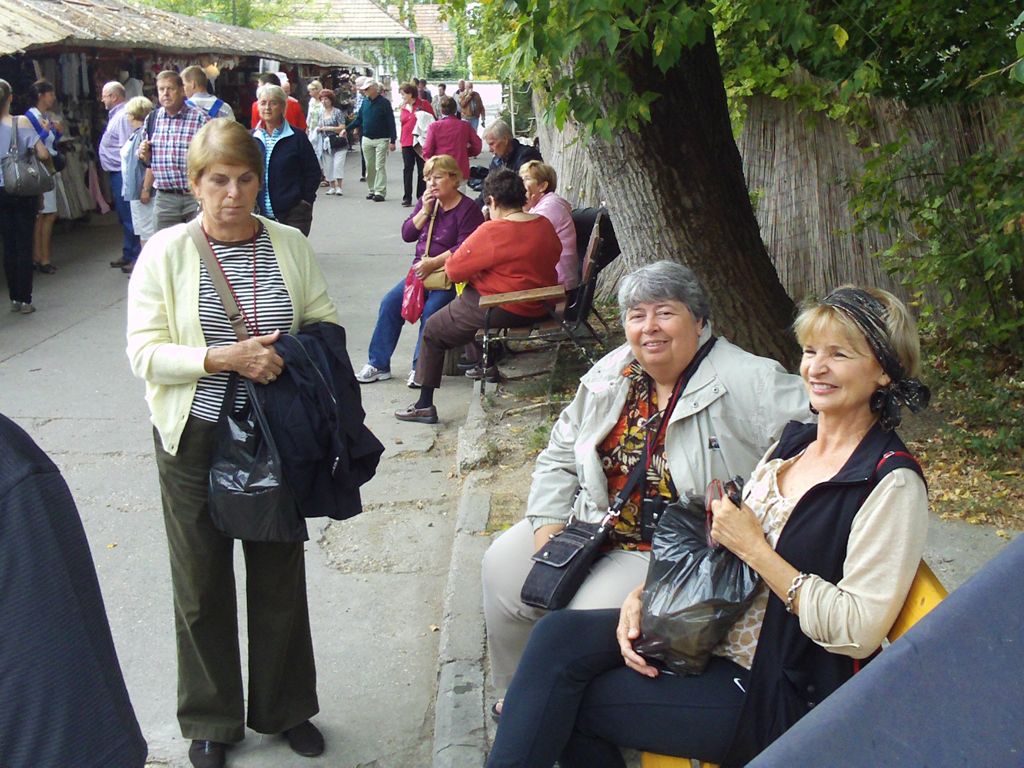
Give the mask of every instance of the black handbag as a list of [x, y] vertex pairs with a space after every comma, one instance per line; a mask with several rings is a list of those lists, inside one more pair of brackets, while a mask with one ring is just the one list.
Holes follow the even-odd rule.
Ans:
[[[230, 377], [221, 411], [208, 481], [208, 509], [214, 525], [222, 534], [245, 541], [292, 542], [309, 540], [305, 521], [285, 480], [279, 451], [257, 398], [254, 383], [233, 373]], [[217, 258], [202, 231], [200, 218], [195, 218], [186, 227], [205, 265], [237, 338], [241, 341], [250, 337], [244, 319]], [[248, 402], [241, 410], [234, 410], [239, 380], [246, 389]]]
[[12, 118], [11, 141], [7, 154], [0, 157], [0, 173], [2, 173], [5, 193], [9, 195], [24, 197], [33, 197], [54, 189], [55, 184], [54, 175], [37, 156], [33, 147], [23, 154], [19, 153], [17, 142], [18, 134], [17, 127], [18, 117]]
[[[231, 374], [217, 428], [217, 436], [208, 479], [208, 509], [214, 525], [224, 535], [246, 541], [275, 542], [296, 542], [309, 540], [306, 524], [285, 481], [281, 457], [251, 381]], [[248, 402], [236, 412], [234, 405], [240, 379], [247, 392]]]
[[[600, 523], [587, 523], [571, 518], [565, 528], [555, 535], [532, 557], [533, 565], [522, 587], [520, 597], [525, 604], [550, 610], [562, 609], [570, 602], [589, 573], [592, 565], [597, 559], [620, 515], [622, 508], [647, 469], [647, 455], [659, 438], [656, 433], [653, 442], [647, 443], [643, 456], [632, 469], [624, 486]], [[687, 368], [681, 373], [658, 427], [658, 432], [664, 429], [685, 386], [717, 341], [713, 335], [697, 351]]]
[[333, 133], [327, 133], [329, 145], [332, 151], [336, 151], [348, 148], [348, 141], [347, 136], [343, 133]]

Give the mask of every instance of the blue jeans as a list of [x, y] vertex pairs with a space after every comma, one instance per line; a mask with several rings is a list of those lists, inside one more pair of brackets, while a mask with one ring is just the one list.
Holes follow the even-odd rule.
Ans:
[[122, 172], [109, 172], [109, 177], [114, 207], [123, 230], [122, 258], [126, 262], [134, 262], [137, 258], [141, 249], [141, 243], [133, 228], [131, 213], [130, 202], [125, 200], [122, 195]]
[[[401, 315], [401, 311], [405, 279], [403, 279], [383, 297], [380, 304], [378, 318], [369, 347], [369, 363], [378, 370], [390, 371], [391, 357], [397, 345], [402, 328], [406, 321]], [[430, 316], [453, 300], [456, 295], [455, 288], [445, 291], [427, 291], [424, 308], [419, 324], [417, 339], [413, 355], [412, 369], [415, 370], [424, 327]]]

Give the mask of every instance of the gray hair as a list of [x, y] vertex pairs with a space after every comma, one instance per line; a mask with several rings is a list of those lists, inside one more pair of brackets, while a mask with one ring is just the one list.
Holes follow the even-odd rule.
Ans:
[[260, 87], [257, 91], [257, 99], [264, 98], [270, 101], [276, 101], [283, 105], [287, 105], [287, 95], [281, 86], [267, 84]]
[[102, 85], [101, 94], [105, 91], [110, 93], [123, 99], [125, 97], [126, 93], [124, 86], [119, 81], [110, 81]]
[[484, 136], [485, 139], [489, 137], [493, 139], [513, 139], [513, 134], [511, 128], [505, 121], [498, 119], [490, 124], [485, 131]]
[[711, 315], [710, 301], [704, 288], [691, 269], [676, 262], [668, 261], [659, 261], [638, 268], [623, 278], [618, 289], [618, 301], [621, 319], [624, 323], [628, 310], [642, 303], [670, 300], [678, 301], [685, 305], [697, 321], [708, 321]]

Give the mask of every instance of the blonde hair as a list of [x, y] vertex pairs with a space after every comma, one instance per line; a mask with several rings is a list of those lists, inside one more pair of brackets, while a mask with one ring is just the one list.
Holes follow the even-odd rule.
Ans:
[[187, 155], [187, 168], [189, 180], [193, 184], [197, 184], [205, 173], [212, 165], [220, 163], [245, 167], [257, 174], [261, 182], [263, 177], [263, 155], [257, 141], [243, 125], [233, 120], [210, 120], [197, 132], [189, 147]]
[[520, 168], [520, 175], [525, 171], [533, 180], [539, 183], [547, 183], [547, 192], [555, 192], [557, 184], [557, 173], [553, 167], [539, 160], [531, 160], [524, 164]]
[[140, 121], [144, 120], [154, 108], [153, 104], [150, 99], [143, 96], [138, 96], [129, 100], [126, 104], [124, 110], [126, 115], [131, 118]]
[[437, 171], [446, 173], [455, 178], [460, 185], [464, 179], [457, 162], [451, 155], [442, 154], [433, 156], [424, 164], [423, 176], [426, 177]]
[[[885, 309], [884, 321], [889, 341], [907, 377], [914, 378], [919, 377], [921, 357], [919, 337], [915, 321], [904, 303], [890, 292], [876, 288], [862, 288], [850, 285], [845, 285], [840, 288], [850, 288], [863, 291], [879, 301]], [[840, 331], [853, 347], [874, 356], [864, 334], [854, 321], [840, 309], [814, 300], [804, 302], [793, 326], [797, 342], [803, 345], [830, 332]]]

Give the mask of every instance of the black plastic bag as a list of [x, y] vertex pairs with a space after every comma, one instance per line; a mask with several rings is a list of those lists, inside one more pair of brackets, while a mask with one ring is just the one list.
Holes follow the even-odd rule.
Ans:
[[704, 497], [691, 496], [667, 506], [653, 537], [649, 569], [642, 595], [641, 638], [633, 645], [638, 653], [678, 674], [700, 674], [709, 661], [712, 649], [720, 642], [751, 604], [760, 583], [760, 576], [727, 548], [711, 543]]
[[239, 378], [237, 374], [231, 374], [218, 427], [217, 441], [212, 456], [208, 487], [208, 507], [214, 526], [225, 535], [247, 541], [276, 542], [295, 542], [308, 540], [306, 524], [284, 479], [280, 455], [255, 393], [255, 385], [248, 379], [241, 380], [249, 396], [246, 403], [237, 413], [234, 408]]

